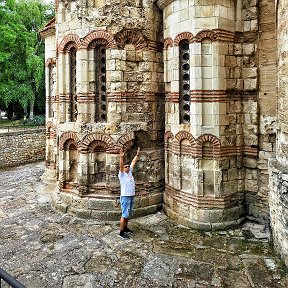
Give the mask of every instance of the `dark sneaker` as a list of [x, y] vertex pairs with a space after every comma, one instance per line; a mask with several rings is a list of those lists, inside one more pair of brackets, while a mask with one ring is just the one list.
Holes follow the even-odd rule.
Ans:
[[119, 235], [122, 239], [129, 239], [130, 238], [126, 233], [122, 232], [120, 232]]
[[124, 231], [124, 232], [129, 233], [133, 233], [133, 231], [127, 227], [126, 227]]

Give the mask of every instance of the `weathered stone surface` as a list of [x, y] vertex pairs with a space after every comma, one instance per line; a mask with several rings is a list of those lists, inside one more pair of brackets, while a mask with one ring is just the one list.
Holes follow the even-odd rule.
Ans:
[[[253, 287], [286, 288], [288, 283], [288, 271], [273, 251], [267, 238], [261, 239], [246, 237], [241, 228], [219, 232], [199, 232], [173, 223], [161, 212], [148, 216], [131, 220], [130, 227], [135, 231], [130, 240], [125, 241], [118, 237], [118, 222], [99, 222], [89, 219], [85, 220], [58, 213], [52, 209], [45, 185], [39, 181], [44, 168], [43, 163], [27, 165], [1, 172], [0, 181], [5, 184], [0, 187], [0, 206], [6, 218], [0, 218], [1, 266], [28, 288], [51, 287], [59, 288], [98, 287], [221, 287]], [[4, 183], [4, 179], [10, 180]]]

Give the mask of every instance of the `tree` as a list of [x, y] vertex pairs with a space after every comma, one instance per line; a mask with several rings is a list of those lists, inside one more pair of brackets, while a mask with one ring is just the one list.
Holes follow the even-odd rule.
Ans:
[[53, 15], [53, 10], [50, 4], [44, 4], [37, 0], [0, 0], [0, 94], [0, 107], [8, 108], [9, 105], [19, 106], [24, 110], [24, 117], [30, 108], [30, 118], [33, 118], [33, 114], [35, 103], [37, 107], [45, 107], [45, 80], [44, 57], [44, 44], [39, 35], [39, 30]]

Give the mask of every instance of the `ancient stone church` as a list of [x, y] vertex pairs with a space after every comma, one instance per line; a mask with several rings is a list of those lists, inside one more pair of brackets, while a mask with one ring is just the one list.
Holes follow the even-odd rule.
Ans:
[[288, 5], [288, 0], [62, 0], [55, 0], [55, 18], [50, 21], [40, 33], [45, 40], [46, 70], [47, 137], [45, 181], [56, 184], [53, 196], [53, 205], [60, 210], [77, 216], [105, 220], [114, 220], [119, 218], [119, 184], [118, 177], [120, 148], [126, 150], [126, 160], [130, 162], [139, 146], [143, 150], [135, 172], [136, 184], [135, 216], [152, 213], [162, 208], [170, 218], [189, 227], [207, 230], [223, 229], [237, 225], [247, 218], [271, 223], [276, 247], [288, 264], [288, 115]]

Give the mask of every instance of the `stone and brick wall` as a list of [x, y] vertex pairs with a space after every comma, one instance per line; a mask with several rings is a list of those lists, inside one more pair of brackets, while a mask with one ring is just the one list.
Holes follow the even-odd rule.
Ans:
[[[138, 146], [142, 146], [143, 153], [135, 172], [138, 192], [136, 203], [138, 211], [154, 211], [162, 205], [162, 193], [167, 214], [182, 223], [202, 229], [218, 229], [239, 223], [247, 217], [269, 220], [269, 211], [276, 211], [280, 202], [275, 195], [269, 201], [268, 175], [270, 171], [273, 190], [281, 182], [271, 171], [266, 162], [276, 154], [276, 139], [278, 134], [277, 159], [283, 167], [287, 166], [287, 88], [287, 24], [284, 16], [287, 0], [277, 1], [283, 11], [279, 15], [278, 30], [276, 24], [275, 2], [268, 0], [217, 0], [209, 1], [149, 0], [113, 1], [109, 0], [91, 1], [78, 0], [74, 1], [56, 1], [56, 15], [41, 32], [46, 44], [46, 92], [47, 97], [46, 164], [45, 179], [58, 183], [55, 205], [61, 210], [89, 217], [110, 218], [117, 217], [119, 185], [117, 175], [120, 149], [124, 148], [131, 159]], [[282, 231], [276, 214], [271, 214], [276, 231]], [[277, 31], [283, 35], [279, 39], [279, 71], [277, 72]], [[277, 100], [277, 73], [279, 76], [279, 99]], [[279, 233], [275, 232], [276, 243], [282, 241]]]
[[45, 159], [45, 143], [46, 145], [45, 128], [27, 129], [19, 131], [12, 132], [0, 133], [0, 168], [14, 166]]
[[277, 17], [277, 49], [278, 54], [277, 56], [278, 62], [277, 79], [278, 84], [277, 111], [277, 127], [276, 156], [270, 160], [269, 171], [269, 185], [270, 189], [269, 194], [269, 199], [271, 222], [274, 244], [276, 249], [281, 255], [288, 266], [288, 181], [288, 118], [287, 114], [288, 108], [288, 92], [287, 88], [288, 78], [288, 53], [287, 49], [288, 45], [288, 27], [287, 16], [288, 18], [287, 0], [279, 0], [276, 5]]

